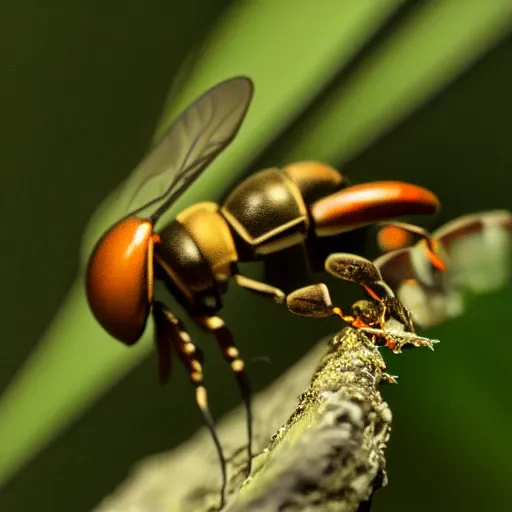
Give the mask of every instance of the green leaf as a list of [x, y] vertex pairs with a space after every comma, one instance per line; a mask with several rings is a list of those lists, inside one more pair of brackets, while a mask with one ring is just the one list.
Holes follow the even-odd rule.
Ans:
[[342, 80], [310, 118], [307, 131], [290, 138], [285, 147], [281, 148], [282, 156], [287, 161], [315, 158], [341, 165], [359, 154], [373, 142], [422, 105], [433, 95], [454, 80], [476, 60], [510, 32], [512, 24], [512, 2], [505, 0], [491, 0], [484, 2], [462, 2], [458, 0], [427, 2], [405, 19], [381, 45], [364, 60], [358, 68], [346, 80]]

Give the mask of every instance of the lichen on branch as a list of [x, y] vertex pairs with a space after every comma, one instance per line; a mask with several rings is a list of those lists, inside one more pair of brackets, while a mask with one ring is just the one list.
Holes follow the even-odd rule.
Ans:
[[[253, 470], [250, 477], [246, 479], [245, 416], [238, 410], [220, 423], [218, 430], [228, 458], [229, 482], [225, 512], [280, 511], [357, 511], [362, 504], [369, 504], [375, 491], [387, 484], [385, 450], [391, 431], [391, 411], [379, 393], [379, 383], [392, 380], [385, 372], [385, 364], [377, 346], [360, 329], [346, 328], [329, 340], [327, 351], [324, 344], [316, 348], [275, 383], [257, 395], [254, 402], [255, 430]], [[134, 473], [117, 491], [98, 506], [96, 512], [204, 512], [216, 510], [219, 499], [220, 474], [210, 438], [202, 431], [185, 444], [168, 453], [142, 462]]]
[[378, 384], [387, 377], [384, 371], [385, 365], [377, 347], [359, 330], [348, 328], [331, 340], [328, 350], [315, 372], [308, 388], [300, 397], [297, 407], [287, 422], [272, 438], [268, 446], [256, 459], [253, 474], [242, 486], [226, 510], [232, 512], [238, 511], [357, 510], [362, 502], [369, 501], [375, 489], [387, 483], [384, 450], [390, 435], [391, 412], [378, 391]]

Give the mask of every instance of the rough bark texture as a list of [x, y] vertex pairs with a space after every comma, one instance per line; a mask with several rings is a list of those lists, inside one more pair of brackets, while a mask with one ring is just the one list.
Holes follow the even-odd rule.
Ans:
[[[379, 382], [387, 378], [384, 361], [375, 345], [359, 330], [347, 328], [330, 340], [326, 354], [324, 344], [316, 348], [277, 382], [257, 396], [254, 402], [255, 420], [255, 456], [251, 478], [245, 479], [246, 458], [245, 453], [245, 417], [240, 409], [219, 424], [220, 437], [229, 460], [229, 480], [226, 512], [272, 511], [349, 511], [364, 510], [375, 491], [387, 483], [384, 451], [390, 434], [391, 412], [378, 391]], [[212, 443], [206, 432], [202, 431], [185, 444], [170, 452], [141, 462], [132, 475], [113, 495], [105, 499], [97, 508], [96, 512], [202, 512], [218, 510], [220, 473]]]

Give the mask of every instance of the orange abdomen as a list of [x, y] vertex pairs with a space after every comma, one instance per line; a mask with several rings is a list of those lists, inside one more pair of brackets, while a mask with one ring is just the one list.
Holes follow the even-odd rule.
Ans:
[[437, 212], [441, 206], [437, 197], [430, 191], [422, 187], [407, 183], [395, 181], [380, 181], [355, 185], [334, 193], [315, 202], [310, 209], [314, 221], [315, 231], [318, 236], [330, 236], [378, 222], [405, 215], [424, 214], [432, 214]]
[[153, 227], [150, 221], [127, 217], [112, 227], [99, 241], [90, 257], [86, 280], [86, 291], [89, 304], [95, 317], [108, 333], [120, 341], [130, 345], [136, 342], [144, 331], [153, 296], [153, 268], [152, 263], [153, 241]]

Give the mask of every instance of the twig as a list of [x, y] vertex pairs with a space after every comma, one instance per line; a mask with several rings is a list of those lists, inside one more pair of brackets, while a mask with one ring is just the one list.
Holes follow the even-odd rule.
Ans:
[[[226, 512], [272, 511], [355, 511], [369, 504], [373, 493], [387, 483], [384, 451], [390, 434], [391, 412], [378, 391], [379, 382], [392, 379], [384, 372], [385, 365], [379, 351], [362, 331], [347, 327], [332, 339], [325, 354], [325, 345], [317, 347], [282, 378], [257, 396], [254, 402], [255, 420], [255, 452], [260, 454], [254, 459], [252, 476], [245, 480], [245, 418], [238, 410], [219, 425], [219, 433], [229, 459], [230, 479]], [[141, 462], [131, 478], [97, 508], [96, 512], [203, 512], [216, 510], [218, 501], [219, 473], [210, 438], [202, 431], [185, 444], [169, 453]], [[301, 395], [297, 406], [297, 396], [307, 387]]]

